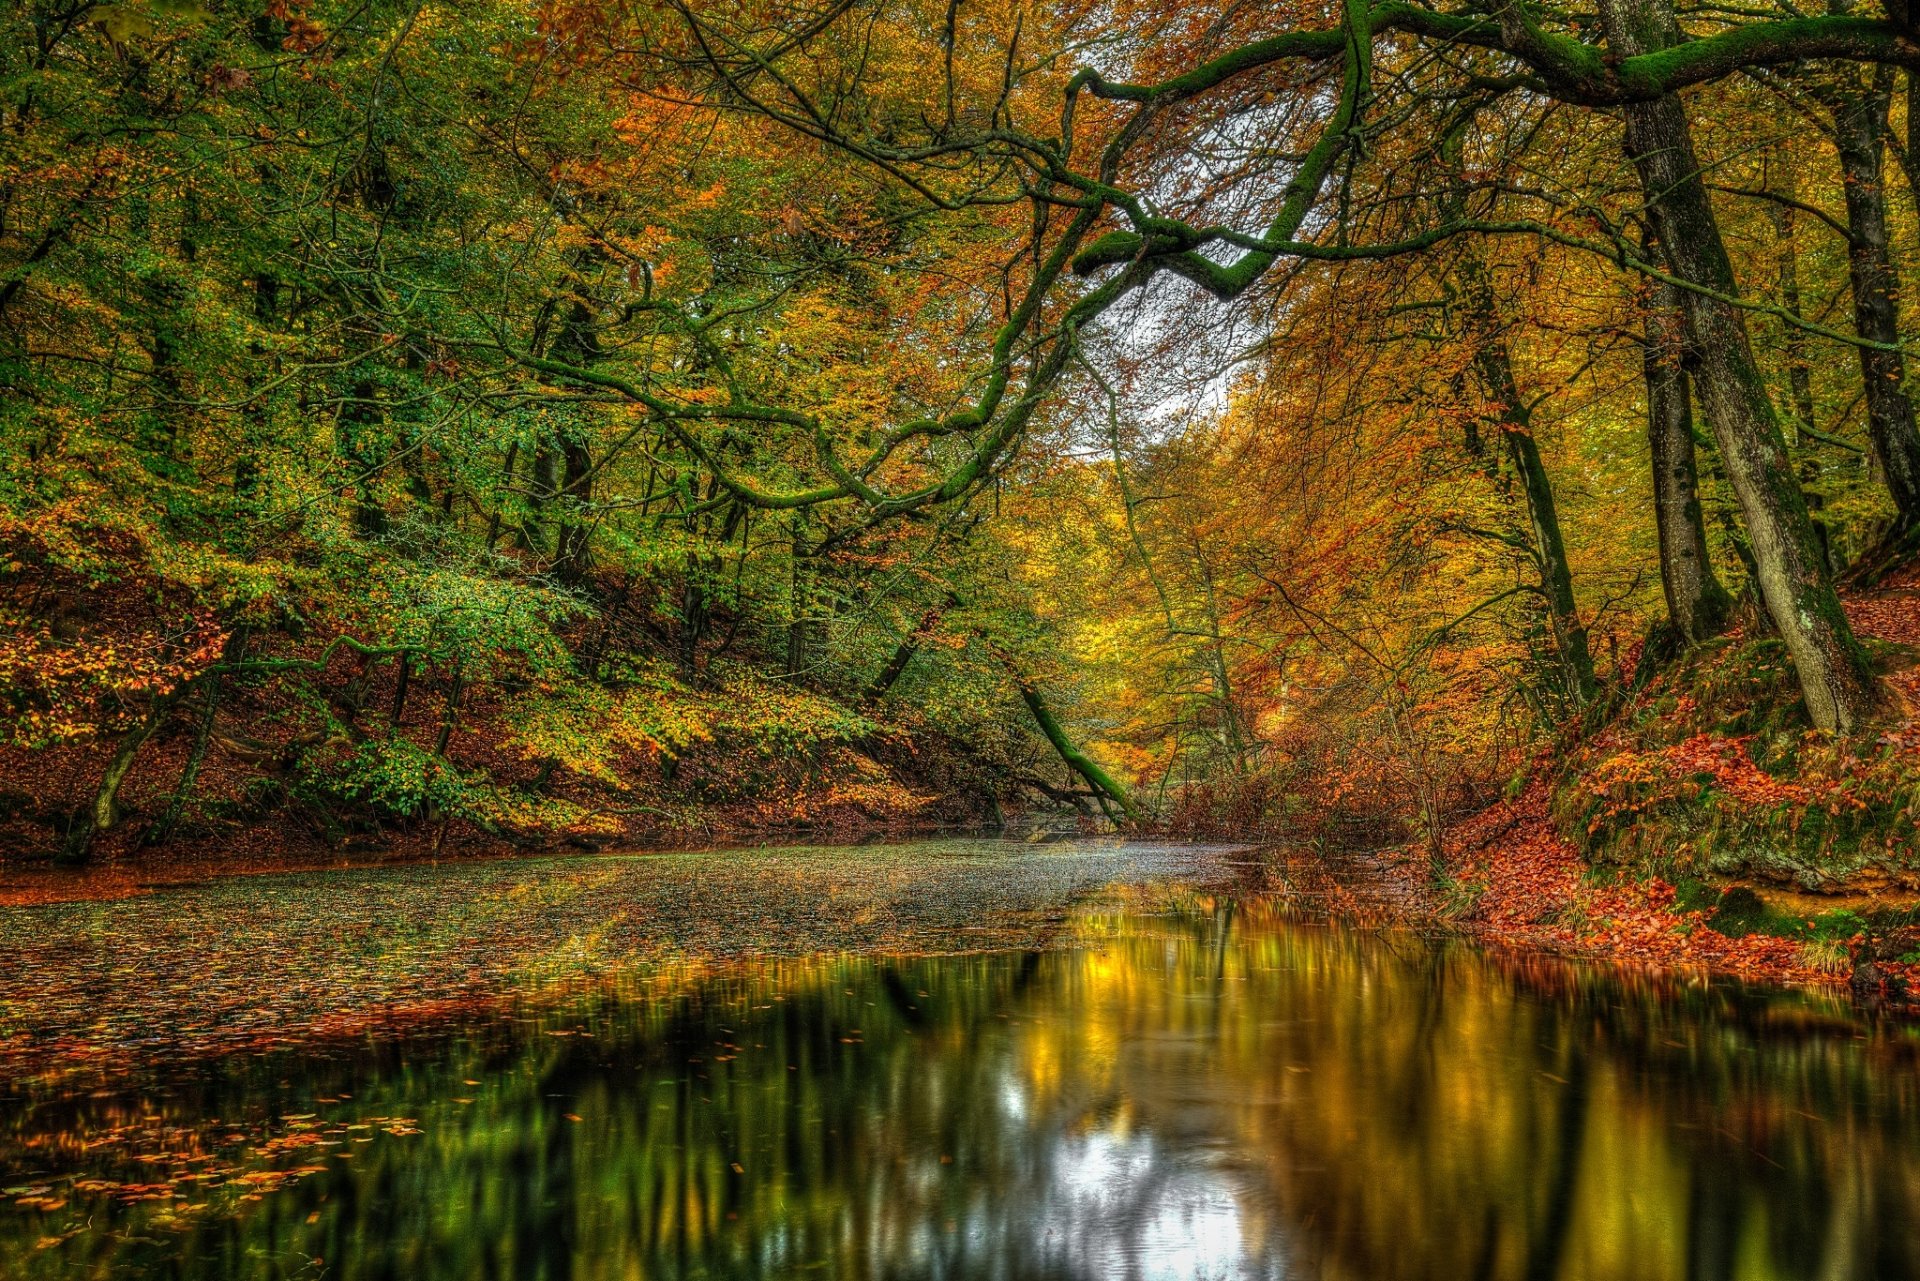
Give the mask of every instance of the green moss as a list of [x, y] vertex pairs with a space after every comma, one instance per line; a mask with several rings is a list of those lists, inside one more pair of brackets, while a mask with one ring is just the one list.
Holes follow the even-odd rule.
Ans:
[[1734, 886], [1724, 892], [1707, 924], [1718, 932], [1730, 938], [1741, 938], [1751, 934], [1773, 932], [1769, 927], [1776, 924], [1776, 919], [1757, 893], [1746, 886]]
[[1682, 912], [1710, 911], [1720, 902], [1721, 892], [1709, 884], [1696, 878], [1681, 878], [1676, 884], [1675, 910]]
[[1817, 915], [1806, 922], [1802, 928], [1802, 935], [1812, 940], [1842, 941], [1871, 932], [1868, 920], [1850, 909], [1837, 909]]

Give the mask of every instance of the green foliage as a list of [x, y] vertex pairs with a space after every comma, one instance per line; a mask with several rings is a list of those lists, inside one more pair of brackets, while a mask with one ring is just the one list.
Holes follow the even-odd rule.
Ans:
[[1724, 891], [1708, 921], [1710, 927], [1731, 938], [1739, 938], [1755, 933], [1778, 933], [1782, 925], [1781, 919], [1774, 914], [1756, 892], [1746, 886], [1734, 886]]
[[404, 739], [331, 746], [304, 759], [296, 789], [297, 798], [327, 816], [367, 813], [377, 823], [405, 822], [423, 818], [441, 821], [461, 818], [489, 831], [606, 830], [608, 825], [577, 805], [500, 786], [486, 772], [462, 769], [427, 749]]
[[[0, 745], [10, 769], [51, 772], [83, 801], [99, 767], [73, 753], [157, 722], [123, 806], [147, 814], [182, 793], [198, 832], [298, 812], [325, 836], [447, 823], [518, 834], [709, 820], [701, 807], [736, 805], [736, 821], [801, 821], [840, 811], [896, 819], [926, 802], [902, 769], [941, 774], [964, 816], [991, 787], [983, 761], [1035, 755], [1017, 703], [938, 640], [917, 656], [886, 716], [855, 697], [932, 602], [971, 585], [967, 539], [986, 542], [963, 487], [924, 528], [877, 525], [849, 505], [795, 513], [759, 511], [740, 494], [817, 485], [822, 449], [860, 449], [891, 423], [948, 407], [983, 340], [951, 331], [975, 304], [964, 259], [1012, 247], [995, 208], [936, 216], [898, 184], [821, 147], [675, 104], [702, 96], [669, 61], [598, 62], [564, 5], [533, 20], [523, 6], [316, 2], [256, 10], [129, 0], [55, 22], [31, 5], [0, 15], [0, 99], [6, 215], [0, 233]], [[544, 358], [692, 408], [736, 398], [804, 406], [819, 420], [673, 425], [635, 398], [534, 366]], [[865, 481], [910, 490], [969, 457], [970, 442], [935, 433]], [[633, 43], [649, 46], [681, 21], [665, 11], [634, 14]]]

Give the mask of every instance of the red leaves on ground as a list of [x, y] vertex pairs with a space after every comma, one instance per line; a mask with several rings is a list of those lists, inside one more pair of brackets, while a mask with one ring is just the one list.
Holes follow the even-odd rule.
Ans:
[[1547, 786], [1536, 783], [1518, 800], [1493, 807], [1458, 827], [1449, 842], [1449, 872], [1463, 884], [1483, 888], [1467, 919], [1470, 930], [1485, 941], [1663, 968], [1688, 968], [1773, 982], [1836, 983], [1846, 978], [1808, 962], [1797, 940], [1759, 935], [1733, 939], [1705, 926], [1707, 913], [1676, 911], [1674, 888], [1658, 878], [1594, 885], [1575, 847], [1556, 831], [1547, 813]]

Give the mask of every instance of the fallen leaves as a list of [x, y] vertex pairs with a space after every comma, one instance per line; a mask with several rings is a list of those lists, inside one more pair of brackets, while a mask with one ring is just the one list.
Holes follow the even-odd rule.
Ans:
[[105, 1076], [171, 1059], [299, 1045], [461, 1016], [543, 984], [671, 958], [719, 960], [748, 955], [871, 949], [944, 950], [1023, 945], [1046, 932], [1045, 913], [1108, 883], [1175, 877], [1225, 879], [1227, 848], [1105, 841], [1036, 848], [1006, 842], [955, 840], [853, 848], [797, 847], [650, 856], [507, 860], [234, 878], [137, 898], [0, 909], [0, 946], [11, 962], [0, 974], [0, 1074], [77, 1073]]
[[1547, 811], [1547, 786], [1537, 782], [1515, 801], [1495, 806], [1456, 828], [1449, 841], [1451, 874], [1481, 889], [1464, 927], [1482, 940], [1504, 946], [1536, 948], [1658, 968], [1693, 969], [1763, 981], [1829, 985], [1845, 978], [1807, 961], [1801, 941], [1758, 934], [1732, 939], [1704, 925], [1709, 912], [1677, 910], [1675, 887], [1656, 877], [1637, 881], [1626, 877], [1608, 885], [1593, 884], [1576, 847], [1558, 833]]

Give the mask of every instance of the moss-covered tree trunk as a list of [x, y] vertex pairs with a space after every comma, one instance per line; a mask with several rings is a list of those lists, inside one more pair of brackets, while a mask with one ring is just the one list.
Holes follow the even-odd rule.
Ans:
[[1877, 346], [1857, 348], [1865, 389], [1871, 442], [1902, 531], [1920, 524], [1920, 437], [1914, 407], [1904, 387], [1904, 357], [1897, 347], [1900, 339], [1896, 275], [1890, 253], [1888, 209], [1884, 187], [1884, 160], [1891, 86], [1882, 82], [1891, 72], [1871, 71], [1865, 83], [1857, 83], [1858, 72], [1848, 67], [1842, 74], [1854, 83], [1833, 97], [1834, 137], [1841, 164], [1849, 233], [1849, 271], [1857, 335]]
[[1664, 282], [1654, 282], [1645, 335], [1644, 362], [1648, 407], [1648, 428], [1662, 585], [1672, 627], [1690, 646], [1719, 633], [1725, 625], [1732, 602], [1715, 574], [1708, 553], [1698, 489], [1690, 390], [1682, 359], [1684, 322], [1678, 288]]
[[[1690, 287], [1682, 290], [1689, 337], [1698, 357], [1697, 385], [1728, 476], [1745, 516], [1762, 601], [1791, 654], [1810, 718], [1818, 728], [1846, 732], [1861, 724], [1876, 702], [1875, 681], [1841, 606], [1807, 508], [1791, 468], [1773, 404], [1753, 354], [1743, 314], [1735, 303], [1739, 287], [1701, 176], [1686, 110], [1676, 95], [1668, 95], [1623, 106], [1627, 149], [1646, 193], [1649, 215], [1673, 275]], [[1669, 0], [1603, 0], [1601, 10], [1614, 53], [1631, 55], [1666, 47], [1679, 39]]]
[[1142, 815], [1130, 792], [1080, 749], [1067, 734], [1052, 712], [1034, 681], [1009, 661], [1009, 667], [1022, 698], [1043, 734], [1065, 764], [1076, 772], [1098, 795], [1111, 802], [1129, 820], [1138, 820]]
[[156, 697], [141, 720], [122, 736], [104, 770], [92, 800], [76, 818], [57, 860], [65, 865], [78, 865], [89, 860], [95, 842], [119, 822], [119, 792], [129, 774], [140, 749], [164, 723], [185, 689], [185, 685]]

